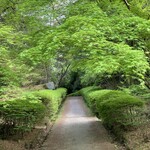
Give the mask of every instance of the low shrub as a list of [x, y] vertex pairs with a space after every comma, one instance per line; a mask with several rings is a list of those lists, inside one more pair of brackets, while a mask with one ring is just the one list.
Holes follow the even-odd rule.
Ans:
[[89, 92], [89, 93], [87, 97], [87, 101], [88, 105], [92, 110], [94, 113], [98, 114], [97, 108], [96, 105], [97, 100], [99, 102], [103, 99], [101, 97], [107, 93], [111, 91], [109, 90], [96, 90]]
[[97, 98], [95, 101], [96, 103], [96, 109], [99, 109], [97, 110], [98, 112], [99, 117], [100, 115], [99, 108], [101, 107], [101, 103], [110, 99], [114, 99], [120, 96], [125, 95], [129, 95], [121, 91], [115, 90], [100, 90], [102, 91], [97, 91], [95, 92], [97, 95], [96, 99]]
[[149, 122], [150, 125], [150, 93], [148, 93], [146, 94], [140, 95], [140, 98], [143, 99], [146, 104], [146, 107], [144, 112], [146, 116], [147, 122]]
[[81, 96], [81, 91], [79, 91], [81, 90], [77, 91], [68, 95], [69, 96]]
[[25, 95], [17, 99], [14, 99], [0, 102], [0, 117], [1, 121], [0, 126], [1, 126], [1, 130], [3, 133], [2, 135], [8, 136], [7, 135], [13, 134], [17, 131], [20, 133], [22, 133], [26, 131], [30, 131], [38, 121], [42, 119], [44, 117], [46, 108], [38, 98], [31, 94], [29, 95]]
[[143, 107], [144, 103], [143, 101], [135, 97], [128, 95], [124, 94], [126, 95], [119, 95], [115, 97], [112, 97], [105, 101], [101, 102], [101, 103], [98, 108], [101, 115], [103, 121], [108, 127], [113, 129], [114, 130], [118, 129], [122, 130], [126, 129], [130, 129], [139, 125], [142, 123], [141, 116], [141, 111]]
[[34, 92], [34, 95], [38, 96], [39, 98], [46, 107], [47, 109], [47, 114], [50, 118], [51, 120], [55, 119], [56, 113], [57, 113], [62, 102], [65, 98], [67, 93], [67, 90], [64, 88], [59, 88], [55, 90], [42, 90]]
[[121, 131], [122, 131], [135, 128], [136, 127], [141, 124], [142, 124], [144, 117], [143, 110], [142, 110], [144, 103], [145, 102], [141, 100], [136, 97], [130, 95], [122, 91], [112, 90], [92, 90], [92, 88], [90, 87], [80, 90], [82, 91], [82, 95], [94, 113], [98, 114], [99, 118], [100, 116], [104, 124], [116, 134], [117, 134]]
[[145, 86], [137, 85], [132, 85], [127, 88], [120, 87], [120, 91], [121, 90], [126, 93], [128, 94], [135, 95], [140, 95], [144, 94], [149, 93], [149, 89]]
[[6, 87], [0, 87], [0, 100], [2, 100], [2, 101], [14, 98], [21, 97], [23, 94], [23, 90], [21, 88], [14, 86], [8, 86]]
[[146, 104], [150, 106], [150, 93], [145, 93], [147, 94], [140, 95], [140, 96], [146, 103]]
[[62, 98], [63, 101], [66, 97], [67, 93], [67, 89], [65, 88], [59, 88], [56, 90], [57, 94]]
[[90, 86], [85, 88], [84, 88], [80, 90], [80, 92], [86, 102], [88, 103], [88, 94], [93, 91], [100, 90], [100, 87], [96, 86]]
[[9, 100], [4, 101], [0, 101], [0, 133], [3, 137], [4, 138], [14, 134], [19, 133], [23, 134], [24, 132], [32, 130], [34, 126], [46, 116], [50, 116], [50, 119], [53, 120], [60, 106], [66, 95], [67, 90], [63, 88], [60, 88], [56, 90], [44, 90], [32, 92], [27, 92], [25, 93], [21, 96], [20, 97]]

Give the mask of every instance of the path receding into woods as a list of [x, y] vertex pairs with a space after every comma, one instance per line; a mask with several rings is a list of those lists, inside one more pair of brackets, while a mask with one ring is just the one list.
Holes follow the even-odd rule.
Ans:
[[40, 150], [114, 150], [116, 149], [114, 144], [112, 143], [111, 142], [110, 138], [107, 132], [100, 121], [95, 117], [93, 116], [91, 112], [86, 105], [83, 100], [82, 97], [68, 97], [64, 104], [62, 109], [60, 113], [60, 116], [55, 123], [47, 139], [44, 143]]

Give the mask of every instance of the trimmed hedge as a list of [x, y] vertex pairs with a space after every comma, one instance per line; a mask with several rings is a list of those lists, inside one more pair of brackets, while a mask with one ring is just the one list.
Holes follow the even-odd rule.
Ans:
[[91, 91], [88, 95], [87, 100], [87, 104], [88, 102], [89, 106], [92, 110], [92, 111], [98, 115], [99, 113], [99, 111], [97, 111], [97, 107], [96, 104], [98, 104], [102, 101], [101, 97], [105, 94], [109, 93], [111, 91], [109, 90], [97, 90], [95, 91]]
[[140, 96], [146, 103], [146, 104], [150, 106], [150, 93], [145, 93], [147, 94], [140, 95]]
[[40, 121], [46, 116], [50, 116], [50, 119], [53, 120], [60, 106], [66, 95], [67, 90], [63, 88], [60, 88], [56, 90], [44, 90], [32, 92], [33, 93], [29, 92], [25, 93], [22, 97], [10, 100], [0, 102], [0, 132], [3, 137], [9, 135], [14, 134], [17, 130], [18, 132], [19, 133], [25, 133], [23, 132], [32, 130], [35, 125], [39, 121]]
[[0, 102], [0, 121], [1, 119], [0, 128], [3, 133], [1, 134], [5, 136], [13, 134], [17, 131], [21, 133], [27, 131], [29, 131], [34, 127], [35, 123], [36, 123], [43, 118], [45, 114], [46, 108], [38, 98], [31, 94], [27, 95], [25, 95], [17, 99], [14, 99]]
[[121, 130], [130, 129], [131, 127], [135, 127], [141, 123], [142, 119], [141, 120], [142, 115], [141, 111], [143, 107], [144, 103], [143, 101], [139, 99], [121, 91], [113, 90], [89, 90], [92, 88], [88, 87], [81, 90], [82, 94], [82, 95], [89, 106], [93, 111], [95, 113], [100, 117], [105, 125], [111, 129], [115, 131], [117, 130]]
[[[120, 96], [128, 95], [128, 94], [121, 91], [115, 90], [100, 90], [102, 91], [97, 91], [96, 95], [97, 93], [97, 98], [95, 94], [94, 96], [96, 97], [95, 104], [96, 102], [96, 109], [98, 109], [98, 111], [101, 106], [102, 102], [107, 101], [110, 99], [114, 99]], [[97, 114], [100, 116], [101, 113]]]
[[64, 88], [59, 88], [55, 90], [43, 90], [34, 92], [34, 96], [35, 94], [38, 98], [39, 96], [39, 98], [46, 107], [47, 109], [47, 114], [50, 118], [51, 120], [55, 119], [55, 117], [63, 100], [65, 99], [67, 92], [68, 91]]
[[117, 128], [124, 129], [129, 129], [132, 127], [136, 127], [136, 126], [141, 124], [141, 112], [140, 108], [142, 108], [144, 103], [139, 99], [135, 97], [128, 95], [120, 95], [115, 97], [114, 97], [102, 102], [97, 109], [98, 109], [102, 118], [104, 123], [110, 128], [117, 129]]
[[80, 90], [80, 94], [84, 97], [84, 99], [88, 104], [89, 100], [88, 102], [89, 99], [89, 96], [90, 92], [98, 90], [102, 89], [101, 88], [97, 86], [91, 86], [84, 88]]

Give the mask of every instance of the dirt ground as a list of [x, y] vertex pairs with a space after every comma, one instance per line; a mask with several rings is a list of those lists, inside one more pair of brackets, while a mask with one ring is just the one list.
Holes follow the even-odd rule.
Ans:
[[140, 127], [136, 130], [128, 132], [127, 131], [124, 135], [124, 137], [126, 141], [126, 147], [127, 147], [131, 150], [150, 150], [150, 124], [148, 123], [149, 124], [145, 124], [145, 125]]
[[[35, 127], [36, 128], [32, 130], [34, 131], [24, 134], [23, 138], [17, 137], [17, 136], [16, 134], [14, 138], [14, 136], [10, 138], [11, 140], [0, 140], [0, 150], [31, 150], [35, 148], [35, 149], [41, 145], [47, 136], [51, 129], [53, 124], [48, 118], [44, 118], [42, 122]], [[15, 140], [12, 140], [13, 138]]]

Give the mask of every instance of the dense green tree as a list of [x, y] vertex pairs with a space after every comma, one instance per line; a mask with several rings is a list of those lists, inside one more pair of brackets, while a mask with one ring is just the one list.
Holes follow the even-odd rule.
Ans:
[[[78, 69], [84, 72], [83, 81], [86, 82], [91, 78], [97, 78], [97, 75], [101, 80], [101, 77], [107, 73], [110, 76], [117, 72], [117, 73], [122, 75], [126, 82], [130, 84], [136, 80], [143, 84], [144, 79], [144, 75], [149, 67], [145, 55], [143, 51], [147, 51], [147, 46], [148, 40], [140, 36], [143, 31], [142, 25], [147, 31], [149, 27], [149, 21], [137, 17], [131, 16], [132, 17], [127, 16], [123, 19], [115, 16], [110, 18], [97, 6], [95, 2], [82, 1], [82, 3], [76, 2], [78, 3], [68, 8], [72, 10], [68, 15], [68, 17], [64, 23], [56, 28], [53, 28], [44, 34], [38, 42], [37, 46], [23, 53], [30, 58], [39, 63], [43, 63], [43, 61], [37, 60], [44, 56], [45, 63], [49, 62], [53, 66], [52, 69], [56, 64], [58, 71], [59, 69], [58, 64], [62, 64], [63, 68], [62, 70], [65, 70], [65, 67], [69, 66], [74, 70]], [[54, 61], [54, 57], [58, 61], [56, 62]], [[36, 53], [35, 57], [32, 56]], [[60, 80], [57, 77], [56, 80]], [[82, 11], [82, 16], [80, 15]]]
[[[91, 78], [93, 82], [99, 83], [104, 76], [113, 77], [116, 73], [122, 78], [124, 82], [131, 84], [136, 81], [138, 83], [144, 83], [145, 79], [145, 74], [149, 68], [148, 60], [149, 54], [149, 50], [150, 22], [145, 19], [148, 14], [138, 17], [133, 14], [133, 5], [137, 8], [140, 6], [144, 7], [144, 14], [149, 8], [149, 4], [145, 1], [137, 1], [135, 6], [134, 4], [135, 0], [129, 1], [118, 0], [96, 1], [83, 0], [75, 1], [48, 1], [46, 0], [42, 1], [35, 0], [31, 2], [27, 0], [23, 1], [22, 0], [18, 1], [12, 0], [14, 1], [2, 1], [0, 4], [2, 6], [0, 10], [1, 28], [2, 49], [6, 64], [11, 71], [13, 70], [17, 73], [16, 68], [24, 70], [25, 75], [24, 76], [20, 74], [20, 78], [24, 77], [25, 81], [21, 81], [20, 84], [23, 85], [31, 83], [40, 83], [40, 81], [47, 82], [51, 80], [55, 82], [57, 86], [61, 85], [65, 81], [69, 83], [71, 72], [75, 72], [78, 71], [83, 83], [87, 83]], [[8, 62], [15, 67], [9, 67]], [[129, 4], [130, 10], [125, 6]], [[30, 70], [26, 74], [25, 70]], [[22, 66], [22, 68], [16, 67], [18, 66]]]

